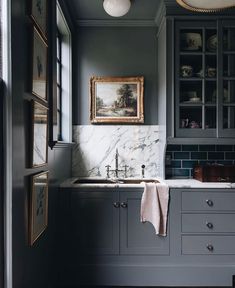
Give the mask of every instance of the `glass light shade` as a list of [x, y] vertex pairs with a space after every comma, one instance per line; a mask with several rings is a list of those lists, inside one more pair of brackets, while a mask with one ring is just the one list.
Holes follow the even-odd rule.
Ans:
[[105, 9], [106, 13], [113, 17], [120, 17], [125, 15], [129, 10], [131, 6], [131, 1], [129, 0], [104, 0], [103, 3], [104, 11]]
[[214, 12], [229, 8], [235, 7], [235, 0], [176, 0], [178, 4], [187, 9], [198, 12]]

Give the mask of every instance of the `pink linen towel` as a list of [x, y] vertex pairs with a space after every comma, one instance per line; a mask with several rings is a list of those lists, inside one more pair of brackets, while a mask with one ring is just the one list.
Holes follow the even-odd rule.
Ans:
[[154, 226], [156, 234], [163, 236], [166, 236], [167, 226], [168, 205], [169, 199], [169, 186], [164, 183], [145, 183], [145, 188], [142, 196], [141, 203], [141, 222], [149, 221]]

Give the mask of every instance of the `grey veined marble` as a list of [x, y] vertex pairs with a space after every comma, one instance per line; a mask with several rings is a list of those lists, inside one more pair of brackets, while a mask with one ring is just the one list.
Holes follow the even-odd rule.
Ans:
[[[159, 147], [159, 137], [158, 126], [153, 125], [149, 126], [145, 125], [139, 126], [135, 125], [131, 126], [122, 125], [100, 126], [85, 125], [83, 126], [73, 126], [73, 137], [75, 144], [73, 150], [72, 170], [73, 176], [99, 176], [106, 177], [106, 165], [111, 165], [111, 169], [115, 169], [115, 154], [116, 148], [118, 148], [119, 154], [119, 169], [124, 169], [124, 165], [128, 165], [127, 172], [127, 177], [141, 177], [141, 165], [145, 164], [145, 177], [155, 177], [159, 175], [159, 155], [158, 151]], [[118, 176], [123, 178], [124, 174], [121, 171]]]

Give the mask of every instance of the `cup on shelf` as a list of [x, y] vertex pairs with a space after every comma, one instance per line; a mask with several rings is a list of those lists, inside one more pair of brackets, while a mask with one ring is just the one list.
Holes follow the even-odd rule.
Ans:
[[207, 70], [207, 77], [213, 78], [216, 77], [217, 72], [216, 68], [212, 67], [208, 67]]
[[182, 77], [192, 77], [193, 73], [193, 67], [189, 65], [182, 65], [180, 69], [180, 73]]

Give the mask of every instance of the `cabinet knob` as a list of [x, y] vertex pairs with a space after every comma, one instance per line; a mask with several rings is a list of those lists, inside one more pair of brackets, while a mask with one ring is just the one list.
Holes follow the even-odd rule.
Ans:
[[127, 208], [127, 206], [128, 206], [126, 202], [122, 202], [121, 205], [122, 208]]
[[115, 208], [119, 208], [120, 207], [120, 203], [118, 202], [114, 202], [113, 205]]
[[212, 200], [207, 199], [206, 202], [210, 208], [211, 207], [214, 205], [214, 204]]
[[213, 252], [214, 248], [213, 245], [209, 244], [207, 244], [207, 247], [208, 251]]
[[209, 222], [206, 222], [206, 226], [210, 229], [213, 229], [213, 223]]

